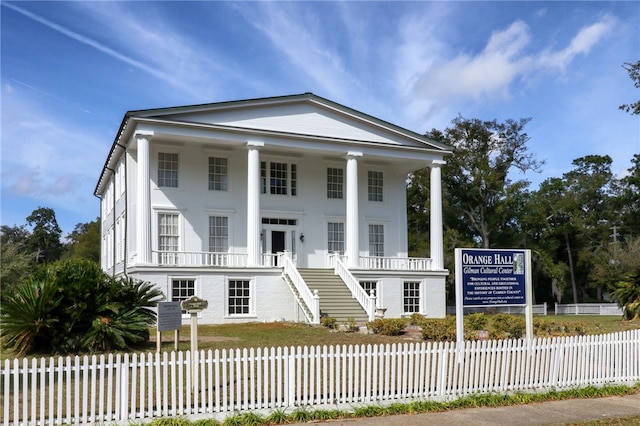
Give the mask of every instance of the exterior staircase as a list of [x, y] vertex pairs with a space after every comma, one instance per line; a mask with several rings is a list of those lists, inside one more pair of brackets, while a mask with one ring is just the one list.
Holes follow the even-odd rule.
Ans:
[[347, 322], [349, 318], [353, 318], [357, 324], [364, 324], [368, 321], [368, 317], [366, 313], [355, 298], [353, 298], [350, 291], [340, 277], [334, 274], [333, 269], [297, 268], [300, 274], [311, 291], [318, 290], [318, 294], [320, 299], [320, 309], [321, 315], [326, 315], [335, 318], [338, 324], [342, 324]]

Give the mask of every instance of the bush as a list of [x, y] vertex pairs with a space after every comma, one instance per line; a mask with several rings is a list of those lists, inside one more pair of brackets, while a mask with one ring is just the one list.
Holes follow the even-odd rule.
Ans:
[[359, 331], [359, 327], [357, 325], [356, 321], [353, 317], [349, 317], [344, 325], [344, 330], [347, 332], [355, 332]]
[[490, 331], [490, 338], [497, 339], [515, 338], [517, 339], [521, 338], [526, 329], [526, 325], [524, 317], [505, 314], [497, 314], [492, 317], [491, 322], [492, 328]]
[[92, 261], [73, 259], [51, 265], [39, 271], [29, 280], [17, 288], [14, 294], [5, 301], [0, 319], [3, 331], [2, 345], [16, 352], [19, 356], [36, 353], [63, 354], [128, 349], [149, 339], [148, 328], [154, 324], [156, 315], [152, 309], [163, 294], [148, 283], [125, 279], [115, 279], [107, 275]]
[[405, 329], [407, 325], [407, 321], [404, 319], [377, 319], [366, 324], [368, 329], [375, 334], [378, 334], [390, 336], [397, 336], [403, 334]]
[[448, 316], [443, 319], [426, 319], [420, 324], [422, 329], [422, 337], [424, 340], [439, 341], [456, 341], [456, 321], [454, 316]]
[[486, 330], [487, 325], [490, 319], [482, 313], [472, 313], [474, 314], [469, 314], [465, 316], [464, 320], [465, 324], [465, 329], [472, 330], [470, 331]]
[[337, 320], [333, 317], [326, 315], [322, 315], [320, 319], [320, 321], [321, 325], [327, 328], [331, 329], [335, 329], [337, 326]]

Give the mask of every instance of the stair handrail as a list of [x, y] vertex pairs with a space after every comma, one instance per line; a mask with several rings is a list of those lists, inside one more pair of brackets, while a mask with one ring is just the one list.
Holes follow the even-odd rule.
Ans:
[[331, 254], [332, 262], [334, 266], [334, 273], [340, 277], [347, 286], [351, 293], [368, 315], [369, 321], [373, 321], [375, 319], [376, 307], [376, 296], [367, 294], [358, 281], [351, 273], [344, 262], [338, 254]]
[[319, 296], [317, 290], [312, 292], [300, 274], [293, 260], [288, 252], [280, 252], [278, 255], [278, 263], [283, 269], [283, 274], [289, 277], [289, 279], [297, 291], [299, 296], [306, 305], [310, 312], [310, 314], [304, 309], [302, 309], [309, 322], [315, 325], [320, 324], [320, 309]]

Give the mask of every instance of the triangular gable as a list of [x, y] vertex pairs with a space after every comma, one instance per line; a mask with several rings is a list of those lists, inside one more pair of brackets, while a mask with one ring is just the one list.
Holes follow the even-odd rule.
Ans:
[[450, 147], [408, 130], [309, 93], [299, 95], [189, 106], [163, 109], [132, 111], [128, 116], [151, 118], [173, 122], [184, 122], [226, 126], [309, 136], [311, 135], [335, 139], [352, 140], [442, 151], [451, 151]]

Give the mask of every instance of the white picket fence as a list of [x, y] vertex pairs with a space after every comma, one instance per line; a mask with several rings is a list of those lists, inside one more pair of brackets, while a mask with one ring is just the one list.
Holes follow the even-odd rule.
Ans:
[[248, 410], [264, 412], [303, 406], [311, 408], [379, 404], [420, 399], [448, 400], [479, 392], [504, 392], [570, 388], [615, 383], [634, 383], [640, 380], [640, 329], [613, 334], [541, 339], [466, 342], [464, 348], [457, 348], [454, 342], [418, 342], [381, 345], [289, 347], [204, 351], [195, 353], [192, 360], [190, 352], [173, 352], [6, 360], [0, 370], [2, 411], [1, 424], [11, 425], [111, 423], [147, 420], [161, 416], [218, 417]]

